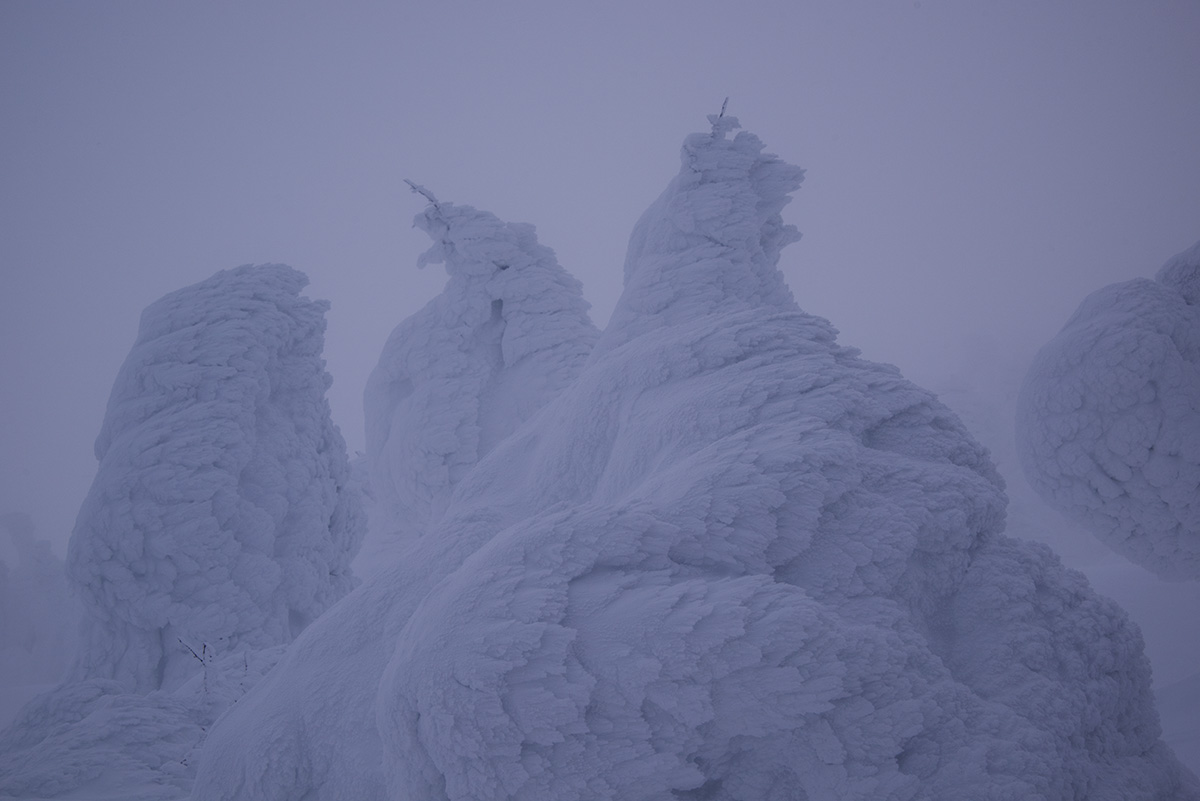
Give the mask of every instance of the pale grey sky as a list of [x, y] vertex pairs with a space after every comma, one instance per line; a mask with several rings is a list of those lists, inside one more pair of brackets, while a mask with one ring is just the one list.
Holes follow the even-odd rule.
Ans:
[[165, 293], [244, 262], [286, 262], [311, 276], [310, 296], [332, 300], [326, 347], [334, 413], [352, 450], [362, 449], [361, 390], [390, 329], [442, 286], [440, 267], [418, 272], [413, 263], [428, 242], [409, 223], [422, 204], [401, 181], [412, 177], [446, 199], [536, 224], [541, 238], [582, 281], [602, 326], [618, 294], [625, 243], [633, 222], [677, 170], [678, 145], [730, 96], [729, 110], [782, 157], [807, 169], [807, 181], [785, 214], [805, 235], [785, 253], [783, 266], [801, 307], [831, 319], [868, 358], [895, 363], [920, 382], [992, 353], [1022, 365], [1093, 288], [1153, 271], [1200, 236], [1200, 4], [1191, 0], [808, 2], [478, 2], [75, 2], [8, 0], [0, 5], [0, 372], [0, 511], [26, 510], [61, 549], [95, 469], [91, 451], [114, 375], [132, 343], [141, 309]]

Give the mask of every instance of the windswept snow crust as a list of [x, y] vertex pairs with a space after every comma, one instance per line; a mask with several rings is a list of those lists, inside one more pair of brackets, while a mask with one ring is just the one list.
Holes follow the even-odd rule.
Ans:
[[1102, 288], [1089, 296], [1053, 340], [1043, 347], [1028, 372], [1018, 401], [1017, 434], [1022, 465], [1032, 485], [1051, 505], [1083, 522], [1107, 545], [1166, 579], [1200, 579], [1200, 247], [1200, 243], [1166, 263], [1154, 280], [1136, 279]]
[[[1118, 607], [1098, 597], [1044, 547], [1005, 538], [1003, 486], [986, 453], [934, 396], [837, 342], [832, 326], [797, 309], [776, 268], [779, 250], [798, 235], [779, 215], [803, 176], [728, 118], [713, 116], [713, 130], [685, 140], [681, 172], [638, 224], [631, 241], [624, 297], [578, 376], [453, 480], [444, 509], [424, 501], [412, 513], [428, 530], [407, 540], [392, 563], [304, 631], [274, 670], [217, 723], [203, 746], [193, 798], [200, 799], [1005, 799], [1191, 799], [1200, 791], [1161, 742], [1139, 635]], [[471, 442], [453, 417], [429, 424], [452, 443]], [[399, 452], [389, 468], [396, 477], [421, 472]], [[410, 325], [433, 342], [423, 326], [455, 317], [449, 309]], [[589, 344], [584, 326], [575, 326], [577, 351]]]
[[83, 602], [82, 646], [64, 684], [30, 703], [0, 740], [0, 795], [145, 798], [177, 797], [188, 790], [195, 768], [190, 756], [212, 721], [275, 663], [286, 644], [353, 586], [349, 565], [365, 530], [359, 497], [350, 488], [345, 444], [331, 420], [325, 392], [330, 382], [322, 357], [325, 304], [299, 296], [307, 278], [283, 264], [227, 269], [200, 283], [166, 296], [145, 309], [136, 343], [116, 380], [95, 452], [100, 462], [93, 486], [81, 509], [68, 552], [68, 574]]
[[368, 382], [364, 398], [370, 483], [380, 520], [374, 525], [403, 538], [423, 535], [444, 510], [456, 485], [478, 461], [574, 379], [599, 335], [589, 318], [580, 283], [559, 266], [551, 250], [537, 242], [533, 225], [502, 222], [490, 213], [448, 203], [434, 203], [415, 219], [416, 226], [427, 232], [436, 244], [418, 260], [418, 265], [443, 263], [450, 277], [442, 293], [393, 331]]

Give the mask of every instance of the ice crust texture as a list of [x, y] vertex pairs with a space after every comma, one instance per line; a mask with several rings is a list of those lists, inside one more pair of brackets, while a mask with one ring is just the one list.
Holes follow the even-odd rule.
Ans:
[[196, 750], [215, 719], [270, 669], [280, 656], [283, 646], [213, 658], [202, 671], [173, 691], [130, 692], [120, 683], [106, 678], [67, 682], [27, 703], [11, 726], [0, 734], [0, 797], [1, 801], [65, 798], [88, 801], [173, 801], [187, 796], [194, 782]]
[[[769, 154], [730, 117], [710, 117], [714, 130], [685, 140], [682, 171], [635, 227], [626, 268], [626, 292], [579, 375], [458, 478], [429, 485], [450, 495], [441, 514], [413, 511], [424, 524], [389, 565], [302, 633], [275, 670], [217, 723], [203, 747], [193, 799], [964, 799], [1194, 799], [1200, 792], [1160, 740], [1140, 636], [1119, 608], [1096, 595], [1044, 547], [1005, 537], [1003, 485], [984, 450], [933, 395], [838, 343], [829, 323], [798, 310], [776, 267], [779, 250], [798, 235], [779, 215], [803, 173]], [[390, 437], [425, 443], [443, 434], [450, 453], [471, 453], [457, 416], [431, 421], [393, 416]], [[444, 334], [417, 329], [455, 318], [438, 300], [409, 325], [410, 336], [434, 342]], [[483, 364], [490, 342], [479, 341], [465, 362]], [[416, 475], [396, 447], [393, 475]]]
[[144, 311], [137, 339], [115, 382], [96, 448], [99, 468], [70, 540], [67, 568], [84, 601], [83, 646], [73, 679], [110, 679], [135, 692], [177, 688], [202, 666], [187, 648], [221, 655], [285, 644], [353, 586], [349, 565], [365, 529], [360, 501], [347, 487], [349, 471], [344, 441], [331, 420], [325, 393], [330, 383], [322, 357], [326, 304], [299, 296], [308, 278], [284, 265], [246, 266], [226, 271], [160, 299]]
[[1200, 247], [1199, 243], [1164, 264], [1154, 280], [1140, 278], [1104, 287], [1087, 297], [1057, 336], [1041, 349], [1028, 373], [1017, 403], [1017, 440], [1023, 468], [1034, 488], [1057, 509], [1081, 521], [1110, 547], [1163, 578], [1200, 580]]

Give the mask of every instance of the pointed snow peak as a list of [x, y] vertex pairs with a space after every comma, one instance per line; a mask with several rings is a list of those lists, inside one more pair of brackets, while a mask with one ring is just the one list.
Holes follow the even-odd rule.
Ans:
[[632, 234], [625, 269], [625, 289], [603, 341], [608, 349], [655, 328], [683, 323], [702, 316], [754, 308], [795, 309], [795, 303], [776, 266], [782, 248], [800, 238], [796, 228], [783, 222], [780, 212], [803, 180], [803, 170], [763, 151], [763, 144], [755, 135], [742, 131], [729, 139], [728, 134], [740, 126], [736, 117], [710, 114], [711, 132], [692, 134], [683, 142], [681, 171], [639, 221]]

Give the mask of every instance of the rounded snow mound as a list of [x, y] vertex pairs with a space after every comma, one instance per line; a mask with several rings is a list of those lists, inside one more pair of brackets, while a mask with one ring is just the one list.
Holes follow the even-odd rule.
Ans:
[[1160, 740], [1140, 638], [1118, 607], [1098, 597], [1046, 549], [1003, 536], [1005, 493], [985, 451], [934, 396], [837, 342], [832, 326], [797, 309], [774, 272], [780, 242], [793, 237], [778, 214], [801, 177], [747, 133], [728, 138], [737, 121], [713, 116], [713, 132], [686, 140], [682, 171], [634, 232], [625, 294], [582, 373], [461, 478], [443, 515], [390, 568], [342, 601], [298, 639], [275, 671], [217, 724], [206, 743], [194, 798], [633, 799], [1093, 799], [1200, 798], [1194, 784]]
[[1169, 261], [1153, 280], [1136, 279], [1102, 288], [1087, 298], [1054, 339], [1042, 348], [1029, 371], [1018, 400], [1017, 436], [1022, 465], [1031, 483], [1050, 504], [1085, 523], [1104, 543], [1165, 579], [1200, 579], [1200, 243]]

